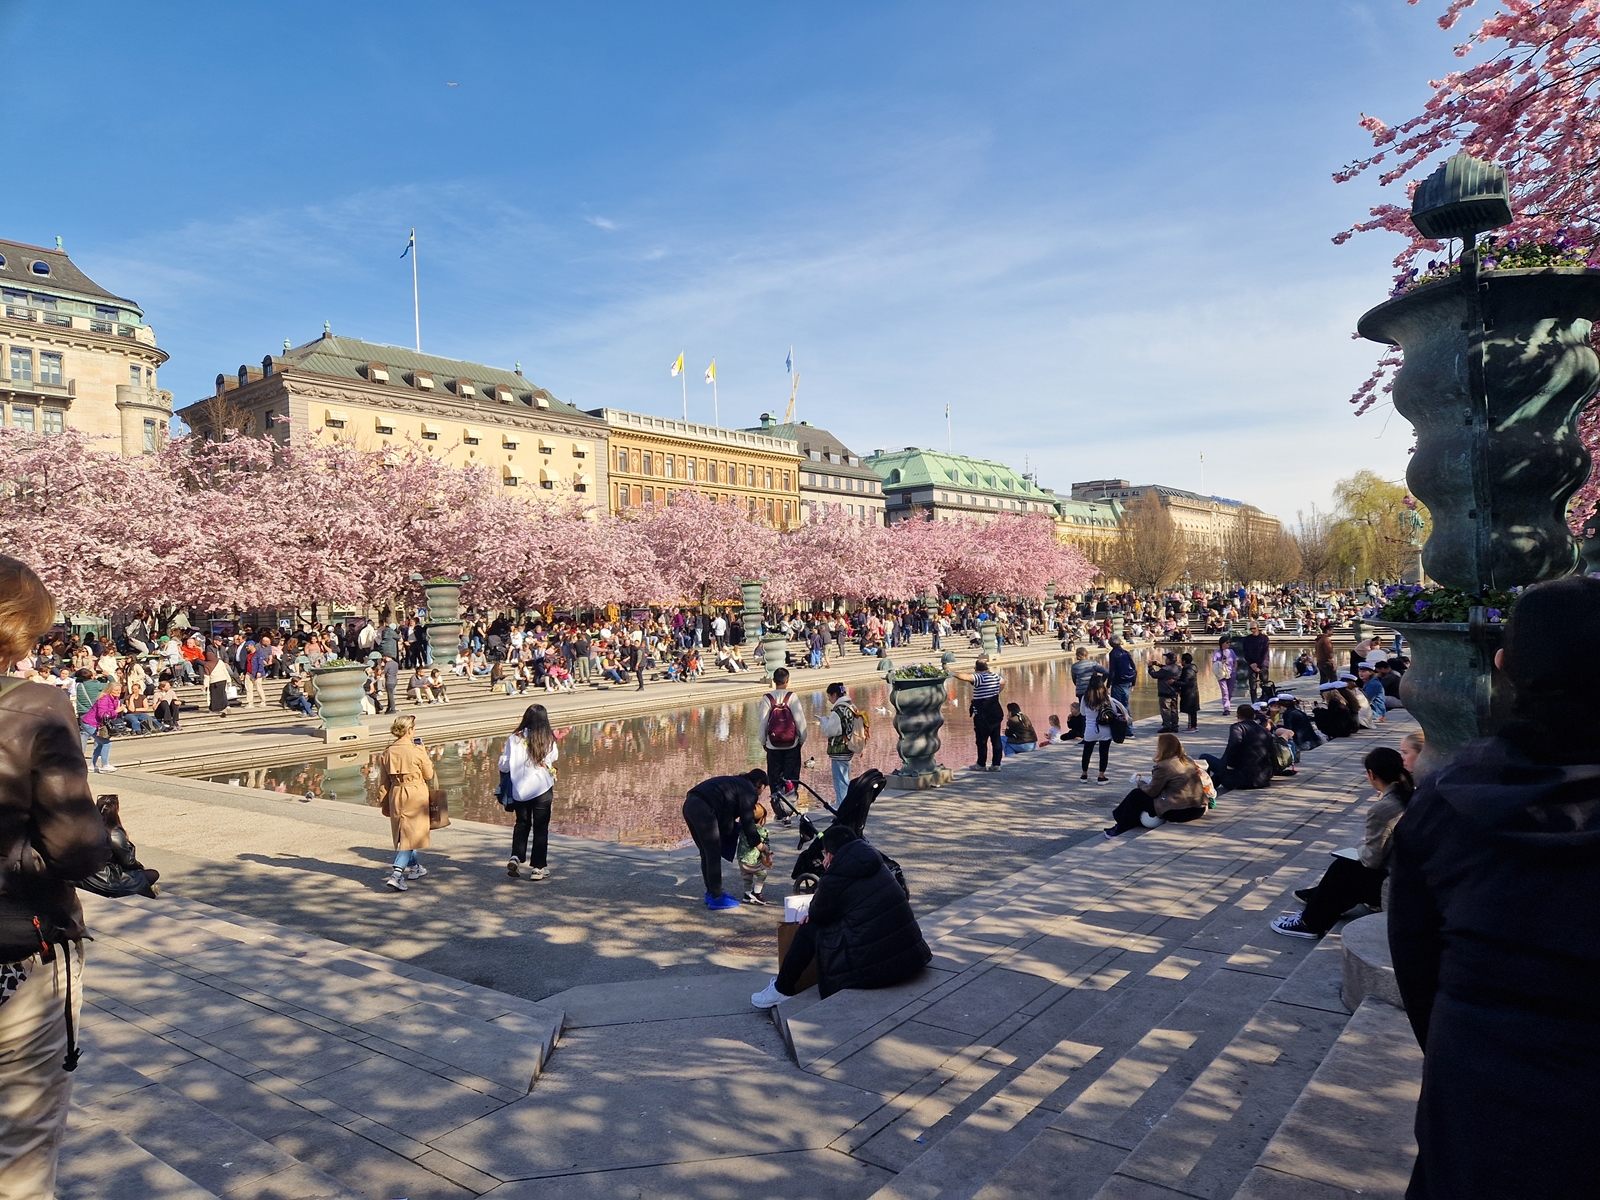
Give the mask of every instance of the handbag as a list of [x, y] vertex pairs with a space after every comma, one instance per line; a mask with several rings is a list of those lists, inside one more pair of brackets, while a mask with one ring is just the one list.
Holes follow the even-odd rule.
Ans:
[[510, 772], [502, 770], [499, 774], [499, 782], [494, 794], [495, 798], [505, 810], [511, 811], [516, 802], [514, 789]]
[[449, 814], [447, 793], [442, 789], [435, 789], [429, 790], [428, 801], [429, 823], [430, 829], [438, 829], [447, 827], [451, 824]]
[[224, 693], [227, 700], [231, 701], [239, 699], [239, 691], [237, 686], [231, 682], [224, 685]]
[[[0, 962], [19, 962], [38, 955], [42, 963], [54, 962], [57, 946], [70, 955], [71, 920], [68, 914], [54, 905], [18, 896], [0, 895]], [[72, 970], [67, 962], [64, 1012], [67, 1035], [67, 1047], [62, 1069], [70, 1073], [75, 1070], [81, 1056], [77, 1041], [76, 1023], [73, 1017]]]

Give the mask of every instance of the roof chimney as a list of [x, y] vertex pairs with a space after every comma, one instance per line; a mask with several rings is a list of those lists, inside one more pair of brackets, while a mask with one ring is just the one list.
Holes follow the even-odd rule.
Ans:
[[775, 422], [775, 418], [773, 414], [769, 412], [765, 412], [760, 415], [760, 424], [763, 429], [770, 428]]

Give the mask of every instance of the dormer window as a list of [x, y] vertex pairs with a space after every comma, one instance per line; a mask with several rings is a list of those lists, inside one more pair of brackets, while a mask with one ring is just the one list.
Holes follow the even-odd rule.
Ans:
[[245, 366], [241, 365], [238, 371], [238, 381], [241, 386], [248, 384], [250, 380], [249, 368]]
[[457, 395], [464, 398], [473, 398], [476, 394], [476, 390], [471, 381], [464, 379], [457, 379], [455, 385], [455, 390]]
[[536, 406], [541, 409], [549, 409], [550, 406], [547, 398], [541, 395], [535, 394], [533, 398]]
[[386, 365], [379, 363], [368, 363], [366, 370], [366, 376], [369, 382], [387, 384], [389, 380], [389, 373]]
[[434, 379], [430, 372], [419, 371], [413, 373], [413, 380], [415, 387], [421, 390], [432, 390], [435, 386]]
[[271, 355], [264, 357], [262, 364], [262, 369], [263, 377], [270, 376], [274, 373], [274, 364]]
[[498, 402], [505, 403], [513, 403], [515, 400], [515, 395], [510, 389], [502, 386], [496, 386], [493, 390], [494, 397]]

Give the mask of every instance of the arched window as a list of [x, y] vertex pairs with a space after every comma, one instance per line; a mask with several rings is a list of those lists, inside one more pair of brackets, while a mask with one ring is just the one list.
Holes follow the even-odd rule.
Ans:
[[42, 260], [36, 260], [31, 264], [31, 269], [34, 274], [41, 276], [49, 276], [51, 272], [49, 264]]
[[897, 484], [901, 482], [902, 475], [900, 469], [895, 469], [890, 472], [889, 481], [890, 484]]

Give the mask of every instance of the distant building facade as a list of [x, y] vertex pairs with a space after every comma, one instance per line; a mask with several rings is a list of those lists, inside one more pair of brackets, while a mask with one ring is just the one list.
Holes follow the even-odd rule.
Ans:
[[881, 479], [888, 524], [917, 517], [930, 520], [993, 519], [999, 515], [1037, 513], [1056, 515], [1055, 493], [1039, 487], [1034, 479], [998, 462], [913, 447], [898, 451], [879, 450], [864, 463]]
[[1248, 521], [1257, 532], [1275, 534], [1282, 528], [1278, 518], [1243, 502], [1155, 484], [1135, 485], [1124, 479], [1101, 479], [1072, 484], [1071, 493], [1073, 500], [1096, 502], [1114, 501], [1126, 506], [1152, 492], [1170, 516], [1175, 527], [1193, 544], [1206, 545], [1221, 549]]
[[689, 490], [737, 507], [751, 517], [780, 530], [792, 529], [801, 522], [798, 478], [802, 460], [795, 440], [760, 431], [731, 429], [606, 408], [589, 409], [590, 416], [606, 424], [609, 437], [609, 507], [613, 514], [667, 502], [676, 492]]
[[1116, 538], [1123, 511], [1122, 503], [1115, 499], [1085, 500], [1057, 497], [1055, 501], [1057, 535], [1062, 539], [1085, 549], [1091, 549], [1097, 544], [1107, 542]]
[[745, 431], [794, 440], [802, 460], [799, 467], [799, 495], [801, 519], [808, 520], [827, 508], [839, 508], [848, 514], [881, 526], [885, 523], [886, 498], [879, 475], [835, 436], [806, 422], [780, 423], [771, 413], [763, 413], [760, 427]]
[[292, 435], [349, 441], [368, 449], [413, 444], [455, 466], [485, 466], [503, 486], [568, 491], [602, 505], [606, 486], [606, 424], [559, 400], [516, 372], [325, 333], [320, 339], [264, 357], [259, 367], [241, 364], [236, 374], [218, 374], [215, 395], [186, 407], [177, 414], [192, 429], [209, 436], [225, 426], [286, 440]]
[[29, 432], [55, 435], [69, 428], [114, 441], [126, 457], [156, 451], [166, 442], [173, 398], [157, 386], [157, 371], [167, 360], [137, 303], [110, 293], [83, 274], [59, 246], [52, 250], [0, 239], [0, 423]]

